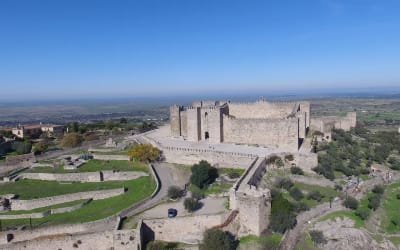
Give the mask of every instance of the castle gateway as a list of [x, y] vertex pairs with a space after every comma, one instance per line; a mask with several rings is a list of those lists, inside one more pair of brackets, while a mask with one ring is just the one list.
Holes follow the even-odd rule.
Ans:
[[223, 142], [228, 143], [258, 145], [269, 147], [275, 147], [293, 151], [297, 151], [305, 137], [310, 126], [310, 102], [270, 102], [263, 100], [258, 101], [249, 103], [236, 103], [228, 101], [207, 101], [193, 102], [192, 106], [185, 107], [176, 105], [170, 107], [170, 113], [171, 133], [173, 137], [180, 137], [189, 141], [208, 141], [211, 143], [219, 143]]

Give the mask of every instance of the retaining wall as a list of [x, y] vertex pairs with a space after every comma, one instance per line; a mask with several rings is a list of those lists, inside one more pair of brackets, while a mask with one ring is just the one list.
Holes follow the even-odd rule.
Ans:
[[91, 199], [95, 200], [104, 199], [120, 195], [125, 192], [124, 188], [119, 188], [117, 189], [110, 189], [95, 191], [81, 192], [63, 195], [42, 198], [29, 200], [11, 200], [11, 210], [30, 210], [42, 207], [45, 207], [63, 203], [75, 201], [76, 200]]
[[130, 160], [128, 156], [126, 155], [105, 155], [97, 154], [93, 154], [93, 159], [104, 160]]
[[71, 182], [90, 182], [113, 181], [120, 181], [131, 180], [136, 179], [143, 176], [148, 176], [148, 174], [143, 172], [137, 171], [113, 171], [112, 170], [108, 171], [91, 172], [73, 173], [60, 174], [48, 173], [23, 173], [19, 175], [20, 178], [27, 179], [46, 180], [51, 181], [55, 181], [64, 182], [62, 181]]

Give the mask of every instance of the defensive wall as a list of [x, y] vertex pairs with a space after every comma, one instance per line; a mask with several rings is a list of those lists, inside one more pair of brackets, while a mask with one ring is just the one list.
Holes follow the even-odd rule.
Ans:
[[11, 204], [11, 210], [28, 210], [55, 205], [63, 203], [71, 202], [76, 200], [91, 199], [95, 200], [104, 199], [120, 195], [125, 193], [125, 188], [118, 188], [116, 189], [108, 189], [96, 191], [81, 192], [75, 193], [56, 196], [40, 198], [36, 199], [28, 200], [24, 200], [14, 199], [10, 200]]
[[347, 131], [351, 130], [349, 129], [356, 126], [356, 122], [357, 118], [356, 112], [350, 112], [346, 114], [348, 115], [342, 117], [338, 116], [334, 116], [318, 117], [314, 118], [314, 116], [311, 120], [311, 130], [315, 131], [319, 131], [325, 133], [330, 133], [332, 129], [336, 128], [337, 129], [342, 129], [346, 131]]
[[267, 163], [269, 163], [269, 159], [263, 157], [261, 158], [257, 158], [249, 167], [230, 190], [230, 209], [239, 211], [239, 225], [240, 223], [239, 235], [250, 235], [248, 234], [260, 235], [265, 230], [266, 230], [269, 223], [269, 218], [271, 207], [271, 197], [269, 189], [263, 189], [258, 187], [259, 183], [266, 171]]
[[145, 241], [156, 240], [171, 242], [183, 242], [187, 243], [196, 244], [200, 242], [203, 237], [203, 233], [214, 226], [219, 225], [225, 221], [226, 214], [219, 214], [217, 215], [204, 215], [181, 217], [176, 217], [172, 219], [167, 218], [165, 219], [157, 219], [143, 220], [143, 227], [145, 228], [143, 237]]
[[212, 149], [207, 150], [207, 149], [182, 148], [178, 147], [166, 146], [160, 148], [166, 161], [172, 163], [184, 164], [191, 165], [197, 163], [202, 160], [206, 160], [217, 167], [241, 168], [242, 169], [249, 165], [252, 161], [258, 155], [240, 153], [230, 152], [217, 151]]
[[91, 182], [114, 181], [120, 181], [133, 180], [144, 176], [148, 176], [148, 174], [144, 172], [136, 171], [114, 171], [109, 170], [105, 171], [92, 172], [72, 173], [59, 174], [53, 173], [23, 173], [19, 174], [18, 178], [23, 179], [30, 179], [51, 181], [66, 182]]

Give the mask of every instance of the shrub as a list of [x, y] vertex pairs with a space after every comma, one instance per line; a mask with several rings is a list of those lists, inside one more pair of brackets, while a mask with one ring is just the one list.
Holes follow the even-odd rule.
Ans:
[[128, 148], [128, 153], [127, 153], [131, 160], [134, 159], [141, 162], [153, 162], [160, 158], [161, 153], [158, 149], [150, 144], [134, 144]]
[[368, 199], [368, 207], [374, 210], [376, 210], [379, 206], [380, 204], [381, 196], [377, 194], [372, 194]]
[[373, 193], [382, 195], [384, 192], [384, 187], [381, 185], [375, 185], [372, 190]]
[[204, 232], [203, 242], [200, 244], [199, 249], [202, 250], [233, 250], [235, 247], [235, 242], [233, 237], [227, 232], [217, 229], [209, 229]]
[[278, 188], [284, 188], [282, 189], [290, 190], [290, 188], [294, 185], [292, 181], [288, 178], [277, 178], [276, 183], [275, 181], [275, 186]]
[[83, 139], [81, 135], [77, 133], [73, 132], [71, 133], [69, 133], [64, 136], [61, 142], [62, 147], [76, 147], [80, 145], [83, 141]]
[[354, 210], [358, 208], [358, 202], [354, 197], [348, 196], [347, 196], [343, 202], [343, 205], [347, 208], [349, 208]]
[[310, 191], [307, 197], [308, 199], [312, 199], [317, 201], [320, 202], [322, 200], [323, 196], [319, 191], [315, 190], [311, 191]]
[[168, 197], [172, 199], [176, 199], [181, 197], [182, 195], [182, 190], [177, 186], [170, 186], [168, 189]]
[[313, 230], [309, 232], [312, 242], [313, 242], [318, 245], [321, 244], [326, 244], [327, 241], [326, 240], [324, 236], [322, 231], [314, 230]]
[[358, 216], [363, 220], [365, 220], [369, 217], [370, 213], [370, 210], [368, 208], [362, 207], [363, 208], [358, 208], [355, 213]]
[[392, 218], [391, 221], [392, 224], [396, 226], [399, 226], [400, 224], [400, 218], [398, 217], [394, 218]]
[[300, 175], [304, 175], [304, 171], [299, 167], [291, 167], [291, 168], [290, 170], [292, 174]]
[[186, 198], [184, 201], [184, 205], [185, 209], [189, 212], [192, 212], [196, 210], [197, 208], [198, 210], [199, 205], [198, 200], [194, 198], [190, 197], [192, 198]]
[[32, 148], [32, 144], [28, 142], [14, 141], [11, 146], [12, 150], [16, 151], [18, 155], [19, 154], [25, 154], [30, 153]]
[[298, 203], [294, 204], [295, 208], [295, 211], [298, 213], [305, 211], [307, 211], [311, 208], [304, 202], [296, 202]]
[[291, 154], [287, 155], [285, 155], [284, 159], [287, 161], [293, 161], [294, 159], [293, 155]]
[[302, 192], [299, 188], [295, 187], [292, 187], [289, 192], [289, 193], [293, 199], [295, 199], [297, 201], [302, 200], [300, 199], [304, 198], [304, 196]]
[[207, 161], [201, 161], [197, 164], [194, 164], [191, 169], [192, 174], [190, 178], [190, 182], [200, 188], [203, 188], [215, 181], [215, 180], [218, 176], [217, 170], [210, 165]]
[[228, 172], [228, 177], [232, 179], [239, 178], [240, 176], [240, 174], [236, 172], [230, 172], [229, 174]]
[[339, 184], [335, 184], [334, 187], [335, 190], [338, 191], [342, 191], [343, 189], [343, 187]]
[[400, 199], [400, 194], [399, 192], [396, 196], [397, 199]]

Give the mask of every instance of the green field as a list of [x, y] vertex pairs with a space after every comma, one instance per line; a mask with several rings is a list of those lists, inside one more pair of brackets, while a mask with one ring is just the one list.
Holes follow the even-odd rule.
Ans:
[[17, 194], [20, 199], [33, 199], [46, 197], [66, 194], [79, 192], [110, 189], [120, 188], [125, 186], [129, 184], [129, 181], [112, 181], [93, 183], [82, 183], [76, 182], [66, 183], [62, 183], [54, 181], [48, 181], [34, 180], [24, 179], [19, 181], [0, 184], [0, 194]]
[[[329, 199], [332, 198], [336, 197], [340, 195], [340, 193], [332, 188], [319, 186], [317, 185], [311, 185], [303, 183], [298, 182], [294, 182], [294, 187], [296, 187], [300, 189], [305, 195], [305, 196], [301, 201], [305, 202], [309, 207], [312, 207], [317, 205], [320, 203], [329, 202]], [[306, 199], [306, 193], [313, 191], [319, 191], [323, 196], [322, 200], [320, 202], [310, 199]]]
[[[71, 224], [92, 221], [108, 217], [115, 214], [125, 208], [147, 197], [149, 197], [154, 190], [156, 185], [154, 180], [148, 176], [125, 182], [119, 182], [119, 187], [123, 186], [128, 189], [125, 194], [114, 197], [101, 200], [96, 200], [81, 208], [72, 212], [52, 215], [38, 219], [32, 219], [32, 223], [33, 227], [45, 226], [59, 224]], [[29, 219], [19, 219], [17, 220], [3, 220], [1, 221], [3, 229], [8, 227], [9, 228], [18, 226], [29, 225]]]
[[400, 182], [396, 182], [386, 187], [384, 195], [382, 201], [381, 205], [384, 210], [384, 214], [382, 219], [381, 226], [384, 231], [390, 233], [396, 233], [400, 232], [400, 225], [393, 223], [393, 220], [397, 220], [400, 221], [400, 215], [399, 211], [400, 205], [400, 199], [397, 198], [397, 194], [400, 194]]
[[39, 208], [31, 210], [15, 210], [4, 213], [0, 213], [3, 215], [9, 215], [22, 214], [26, 214], [43, 212], [47, 211], [51, 209], [61, 208], [68, 207], [80, 204], [88, 200], [77, 200], [71, 202], [63, 203], [51, 206]]
[[139, 162], [133, 161], [115, 160], [111, 160], [105, 161], [92, 159], [94, 160], [90, 160], [77, 169], [73, 170], [66, 170], [62, 167], [55, 167], [57, 168], [49, 167], [38, 167], [29, 169], [24, 172], [33, 173], [67, 173], [88, 172], [93, 172], [105, 170], [126, 171], [141, 171], [148, 172], [148, 167], [144, 164]]

